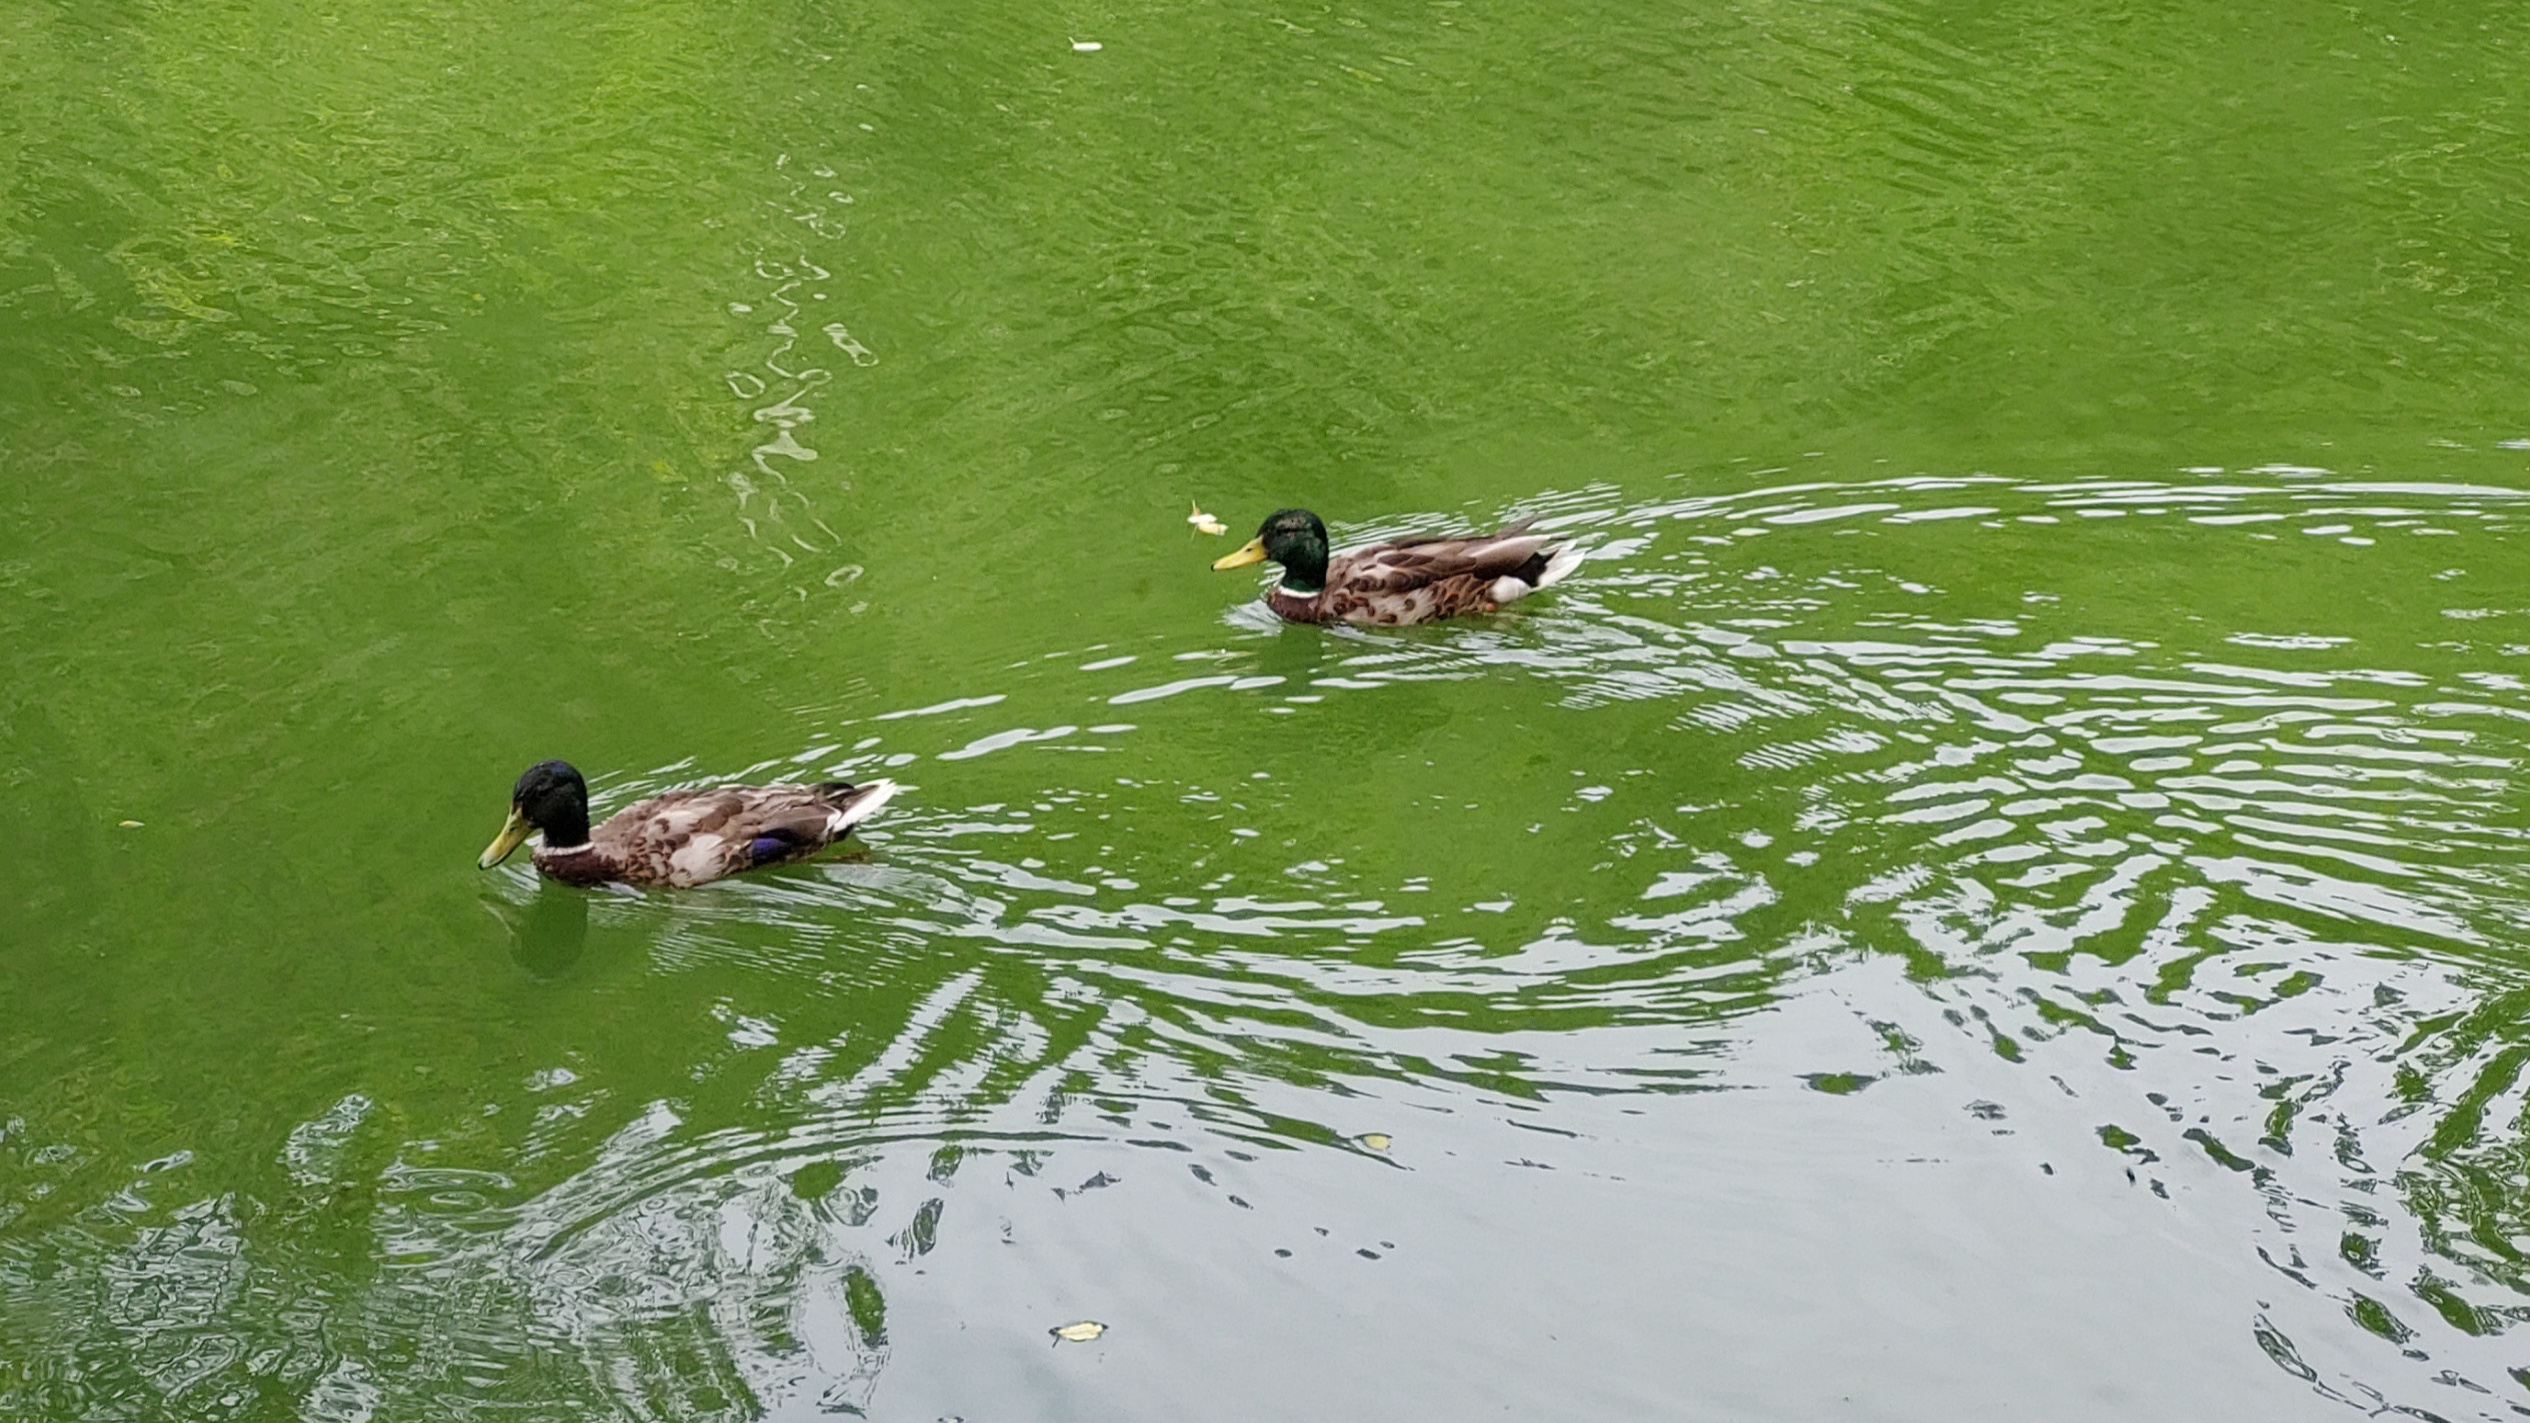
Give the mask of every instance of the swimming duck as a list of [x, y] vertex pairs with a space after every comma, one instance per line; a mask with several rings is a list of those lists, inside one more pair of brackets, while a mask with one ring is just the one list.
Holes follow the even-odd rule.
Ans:
[[546, 760], [529, 767], [516, 782], [508, 821], [478, 861], [485, 870], [504, 861], [531, 832], [543, 834], [532, 861], [542, 874], [571, 884], [619, 883], [692, 887], [741, 871], [803, 859], [845, 837], [853, 827], [879, 810], [898, 789], [892, 781], [712, 787], [675, 791], [634, 803], [591, 830], [585, 780], [565, 761]]
[[1474, 612], [1490, 612], [1564, 578], [1583, 560], [1580, 549], [1552, 543], [1550, 535], [1529, 533], [1527, 519], [1488, 535], [1419, 536], [1372, 544], [1330, 558], [1327, 532], [1320, 518], [1306, 509], [1286, 508], [1267, 517], [1254, 540], [1211, 565], [1217, 572], [1271, 560], [1285, 571], [1263, 600], [1276, 615], [1293, 622], [1407, 625]]

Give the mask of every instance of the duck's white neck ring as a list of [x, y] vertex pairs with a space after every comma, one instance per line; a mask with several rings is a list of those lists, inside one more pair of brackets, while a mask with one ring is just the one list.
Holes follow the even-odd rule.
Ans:
[[593, 847], [592, 842], [583, 842], [575, 845], [565, 846], [545, 845], [542, 852], [549, 855], [571, 855], [589, 852]]
[[1325, 591], [1323, 587], [1305, 590], [1294, 588], [1287, 584], [1279, 582], [1274, 587], [1274, 592], [1279, 595], [1296, 598], [1309, 599], [1321, 596]]

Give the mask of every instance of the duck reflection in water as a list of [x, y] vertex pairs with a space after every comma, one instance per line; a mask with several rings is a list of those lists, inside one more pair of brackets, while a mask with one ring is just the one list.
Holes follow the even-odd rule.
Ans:
[[509, 933], [511, 959], [536, 979], [549, 980], [565, 976], [587, 951], [590, 891], [545, 883], [524, 904], [487, 893], [482, 902]]

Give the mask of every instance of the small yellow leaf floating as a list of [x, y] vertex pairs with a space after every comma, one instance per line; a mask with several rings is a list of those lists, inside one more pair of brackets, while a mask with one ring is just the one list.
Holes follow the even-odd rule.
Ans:
[[1392, 1138], [1386, 1133], [1373, 1132], [1364, 1134], [1357, 1138], [1362, 1145], [1375, 1152], [1386, 1152], [1392, 1144]]
[[1075, 40], [1071, 42], [1071, 47], [1074, 52], [1087, 53], [1100, 51], [1103, 47], [1101, 42]]
[[1187, 520], [1189, 524], [1205, 534], [1216, 536], [1225, 535], [1228, 531], [1227, 526], [1212, 515], [1200, 509], [1199, 504], [1194, 504]]
[[1053, 1328], [1049, 1331], [1057, 1340], [1077, 1343], [1093, 1341], [1103, 1335], [1107, 1328], [1105, 1324], [1091, 1320], [1083, 1320]]
[[143, 828], [144, 823], [140, 821], [131, 819], [125, 819], [118, 822], [120, 828]]

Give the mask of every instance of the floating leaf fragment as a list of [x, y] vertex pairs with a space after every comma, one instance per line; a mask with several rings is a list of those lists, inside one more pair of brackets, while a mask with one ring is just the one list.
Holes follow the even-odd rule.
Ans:
[[125, 819], [118, 822], [120, 828], [143, 828], [144, 823], [140, 821], [132, 819]]
[[1071, 47], [1074, 52], [1087, 53], [1100, 51], [1103, 47], [1101, 42], [1075, 40], [1071, 42]]
[[1212, 515], [1200, 509], [1199, 503], [1193, 505], [1187, 522], [1203, 533], [1220, 537], [1228, 532], [1227, 526]]
[[1388, 1152], [1393, 1140], [1388, 1134], [1376, 1132], [1362, 1134], [1357, 1139], [1364, 1147], [1376, 1152]]
[[1108, 1327], [1104, 1323], [1092, 1320], [1082, 1320], [1053, 1328], [1049, 1332], [1059, 1341], [1079, 1343], [1092, 1341], [1101, 1337]]

